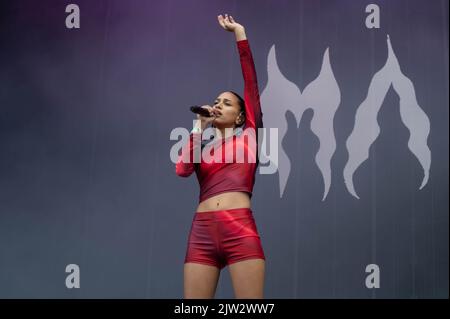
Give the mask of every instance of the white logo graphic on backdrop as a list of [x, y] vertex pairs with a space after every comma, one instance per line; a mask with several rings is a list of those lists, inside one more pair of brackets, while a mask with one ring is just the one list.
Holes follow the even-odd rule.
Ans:
[[[283, 196], [291, 168], [291, 162], [281, 143], [287, 131], [287, 123], [285, 117], [286, 111], [290, 110], [295, 116], [298, 125], [305, 110], [311, 108], [314, 113], [311, 123], [311, 131], [319, 138], [320, 146], [315, 157], [315, 161], [322, 175], [324, 183], [324, 191], [322, 201], [326, 199], [331, 183], [331, 159], [336, 147], [333, 123], [334, 116], [339, 106], [341, 98], [339, 87], [332, 71], [329, 56], [329, 48], [325, 51], [322, 62], [322, 66], [318, 77], [307, 86], [302, 94], [299, 88], [282, 74], [277, 64], [274, 46], [271, 46], [268, 57], [268, 83], [261, 95], [265, 127], [279, 127], [278, 149], [279, 153], [279, 164], [269, 162], [278, 170], [279, 176], [280, 197]], [[417, 103], [415, 92], [412, 82], [402, 73], [394, 53], [388, 36], [387, 40], [388, 48], [388, 57], [385, 66], [373, 76], [366, 99], [362, 102], [357, 111], [354, 129], [346, 142], [349, 155], [348, 161], [344, 169], [344, 180], [349, 192], [357, 198], [352, 179], [355, 171], [368, 157], [368, 150], [379, 134], [379, 129], [376, 118], [384, 99], [391, 84], [400, 97], [400, 109], [402, 121], [408, 128], [410, 132], [408, 147], [418, 159], [424, 170], [425, 175], [420, 190], [424, 187], [428, 180], [431, 161], [431, 152], [427, 145], [427, 140], [430, 129], [429, 119]], [[263, 136], [263, 146], [267, 142]], [[372, 131], [367, 128], [373, 127]]]
[[[339, 88], [331, 68], [328, 47], [325, 51], [320, 72], [316, 79], [307, 85], [302, 93], [296, 85], [284, 77], [277, 64], [274, 46], [272, 46], [268, 56], [268, 83], [261, 95], [261, 104], [264, 108], [264, 126], [269, 127], [277, 127], [279, 131], [278, 145], [279, 155], [278, 167], [279, 177], [280, 197], [282, 197], [290, 173], [291, 163], [289, 158], [281, 143], [287, 131], [287, 123], [284, 115], [288, 109], [294, 113], [298, 126], [304, 112], [310, 107], [314, 113], [311, 123], [311, 130], [319, 138], [320, 146], [315, 158], [316, 163], [322, 174], [325, 187], [322, 200], [326, 199], [331, 183], [331, 158], [336, 148], [336, 144], [333, 127], [333, 119], [340, 102], [341, 97]], [[264, 134], [262, 145], [266, 143]], [[271, 161], [271, 165], [277, 165]]]
[[349, 192], [355, 197], [359, 199], [354, 188], [353, 179], [354, 173], [363, 162], [368, 159], [369, 149], [380, 133], [380, 128], [377, 122], [377, 115], [380, 109], [384, 99], [391, 85], [400, 98], [399, 106], [400, 110], [401, 120], [409, 130], [410, 134], [408, 146], [411, 151], [418, 159], [424, 171], [424, 177], [421, 185], [419, 189], [421, 189], [427, 184], [431, 162], [431, 152], [427, 145], [427, 140], [430, 130], [430, 123], [429, 119], [417, 102], [413, 82], [402, 73], [397, 59], [391, 45], [389, 34], [387, 37], [388, 55], [386, 63], [373, 77], [369, 87], [367, 97], [359, 106], [356, 113], [354, 129], [347, 140], [347, 149], [349, 154], [349, 158], [344, 170], [344, 181]]

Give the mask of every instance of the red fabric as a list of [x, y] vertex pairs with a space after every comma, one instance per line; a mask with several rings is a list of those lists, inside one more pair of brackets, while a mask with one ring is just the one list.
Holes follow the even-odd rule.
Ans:
[[215, 266], [221, 269], [227, 265], [244, 260], [257, 258], [266, 260], [261, 242], [252, 212], [250, 208], [237, 208], [233, 209], [202, 212], [197, 212], [194, 216], [189, 236], [187, 249], [185, 257], [185, 263], [190, 262], [201, 263]]
[[[259, 161], [257, 151], [258, 134], [257, 129], [263, 127], [259, 93], [256, 73], [253, 58], [247, 38], [246, 40], [237, 41], [237, 45], [240, 58], [241, 67], [244, 80], [244, 96], [246, 117], [246, 121], [244, 125], [244, 132], [240, 135], [218, 140], [214, 145], [218, 146], [219, 155], [212, 150], [208, 152], [208, 145], [206, 148], [207, 153], [212, 155], [216, 154], [221, 160], [214, 160], [211, 162], [205, 162], [203, 158], [195, 164], [194, 159], [194, 154], [199, 154], [197, 158], [200, 159], [201, 147], [201, 133], [191, 133], [189, 141], [184, 147], [176, 165], [176, 174], [183, 177], [189, 177], [195, 170], [200, 186], [200, 192], [199, 201], [202, 202], [208, 198], [221, 193], [235, 191], [240, 191], [247, 192], [251, 197], [255, 180], [255, 174]], [[238, 150], [243, 150], [244, 154], [244, 162], [237, 158]], [[225, 150], [233, 149], [233, 158], [228, 151], [225, 158]], [[213, 148], [210, 144], [209, 149]]]

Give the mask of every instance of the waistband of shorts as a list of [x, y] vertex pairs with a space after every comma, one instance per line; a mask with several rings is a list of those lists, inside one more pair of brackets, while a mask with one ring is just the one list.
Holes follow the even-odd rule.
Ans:
[[243, 217], [253, 217], [253, 213], [251, 209], [252, 208], [231, 208], [233, 209], [215, 210], [200, 212], [196, 212], [194, 215], [194, 220], [210, 220], [225, 219]]

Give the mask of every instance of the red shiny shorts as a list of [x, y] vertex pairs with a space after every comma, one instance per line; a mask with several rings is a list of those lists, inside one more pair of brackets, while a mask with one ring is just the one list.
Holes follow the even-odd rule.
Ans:
[[259, 234], [250, 208], [235, 208], [237, 209], [219, 210], [195, 213], [189, 236], [187, 249], [184, 263], [191, 262], [212, 265], [221, 269], [227, 265], [247, 259], [259, 258], [265, 260], [265, 256], [263, 251]]

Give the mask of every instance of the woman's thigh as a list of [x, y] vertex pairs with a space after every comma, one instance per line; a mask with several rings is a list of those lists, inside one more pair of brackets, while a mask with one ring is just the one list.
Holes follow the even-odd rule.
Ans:
[[196, 263], [188, 262], [184, 264], [184, 298], [187, 299], [210, 299], [214, 298], [215, 293], [217, 286], [218, 281], [220, 274], [220, 270], [216, 267], [211, 265], [207, 265]]
[[235, 297], [239, 299], [246, 298], [250, 298], [263, 299], [264, 282], [265, 264], [265, 259], [255, 258], [257, 259], [249, 259], [233, 263], [229, 265], [229, 270], [233, 286]]

